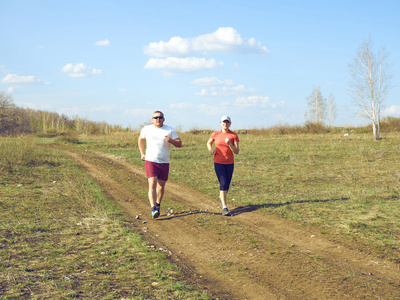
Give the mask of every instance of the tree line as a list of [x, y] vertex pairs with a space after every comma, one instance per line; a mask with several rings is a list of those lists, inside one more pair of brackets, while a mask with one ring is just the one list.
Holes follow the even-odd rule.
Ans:
[[130, 128], [124, 128], [118, 125], [111, 125], [105, 122], [96, 122], [80, 118], [77, 116], [72, 118], [66, 115], [58, 113], [19, 107], [15, 105], [12, 96], [0, 91], [0, 135], [3, 136], [37, 133], [61, 133], [69, 130], [73, 130], [80, 134], [106, 134], [115, 132], [128, 131]]

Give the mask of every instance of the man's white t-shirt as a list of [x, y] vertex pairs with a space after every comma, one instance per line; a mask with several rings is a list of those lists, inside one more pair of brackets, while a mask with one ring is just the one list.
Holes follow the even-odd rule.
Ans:
[[162, 127], [158, 128], [153, 125], [147, 125], [142, 128], [140, 135], [141, 137], [146, 139], [146, 145], [145, 160], [157, 163], [169, 163], [170, 154], [170, 150], [171, 144], [166, 142], [165, 137], [168, 136], [172, 139], [178, 138], [178, 135], [175, 130], [171, 127], [167, 125], [163, 125]]

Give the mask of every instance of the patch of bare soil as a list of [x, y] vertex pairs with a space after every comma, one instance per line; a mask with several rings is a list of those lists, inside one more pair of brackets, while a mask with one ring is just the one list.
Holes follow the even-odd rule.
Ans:
[[[82, 169], [98, 183], [110, 197], [124, 209], [132, 222], [156, 248], [166, 253], [171, 261], [178, 265], [184, 270], [187, 281], [201, 289], [206, 289], [216, 299], [400, 299], [400, 276], [397, 264], [383, 259], [372, 250], [358, 244], [342, 239], [338, 236], [324, 235], [300, 224], [260, 213], [257, 206], [231, 206], [232, 217], [222, 217], [218, 200], [193, 190], [178, 182], [168, 181], [166, 188], [165, 200], [161, 207], [161, 217], [155, 220], [151, 218], [149, 201], [137, 192], [138, 188], [147, 190], [147, 181], [143, 168], [115, 156], [99, 152], [81, 152], [64, 149], [63, 151], [72, 157]], [[185, 207], [185, 210], [173, 211], [168, 210], [168, 206]]]

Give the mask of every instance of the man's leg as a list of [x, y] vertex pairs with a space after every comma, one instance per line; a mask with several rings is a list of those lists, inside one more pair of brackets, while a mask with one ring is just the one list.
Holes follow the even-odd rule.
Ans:
[[151, 177], [149, 178], [148, 179], [149, 186], [148, 195], [149, 199], [151, 208], [154, 208], [152, 207], [156, 206], [157, 194], [157, 177]]
[[164, 194], [166, 181], [158, 179], [156, 178], [158, 177], [150, 177], [152, 178], [148, 178], [149, 188], [148, 194], [149, 198], [150, 205], [152, 209], [152, 214], [153, 218], [157, 218], [160, 214], [160, 205], [162, 201]]
[[165, 189], [166, 181], [158, 179], [157, 184], [157, 199], [156, 201], [157, 205], [160, 205], [162, 201], [164, 194]]

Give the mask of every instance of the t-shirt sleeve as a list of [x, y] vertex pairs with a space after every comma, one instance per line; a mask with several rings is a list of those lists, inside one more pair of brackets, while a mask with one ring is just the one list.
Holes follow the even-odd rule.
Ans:
[[146, 126], [142, 128], [140, 132], [140, 136], [143, 138], [146, 138]]
[[210, 139], [212, 139], [214, 142], [217, 134], [217, 131], [215, 131], [211, 134]]
[[176, 139], [180, 137], [178, 135], [177, 132], [173, 129], [171, 129], [171, 137], [172, 139]]

